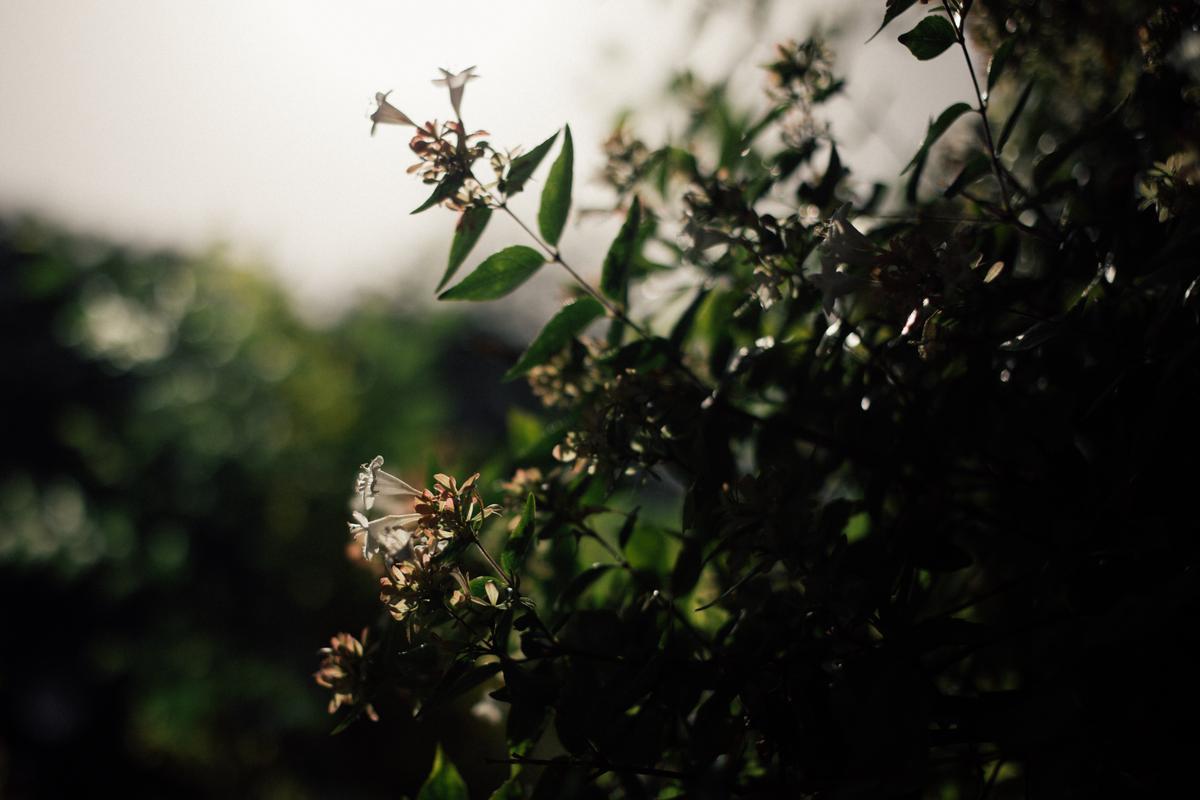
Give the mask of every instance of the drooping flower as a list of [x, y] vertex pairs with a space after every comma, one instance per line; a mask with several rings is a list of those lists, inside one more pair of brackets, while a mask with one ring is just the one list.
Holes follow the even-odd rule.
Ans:
[[433, 80], [433, 84], [448, 87], [452, 106], [455, 111], [456, 116], [461, 116], [460, 107], [465, 85], [470, 80], [481, 76], [474, 75], [475, 66], [471, 66], [456, 74], [442, 68], [438, 69], [445, 77]]
[[380, 578], [380, 600], [387, 608], [395, 620], [402, 621], [417, 608], [419, 595], [420, 581], [416, 565], [410, 562], [402, 562], [391, 565], [385, 575]]
[[382, 470], [384, 460], [382, 456], [377, 456], [369, 462], [362, 464], [355, 483], [355, 491], [359, 494], [365, 509], [369, 510], [373, 507], [375, 496], [420, 497], [422, 493], [401, 479]]
[[827, 223], [826, 239], [821, 246], [821, 273], [811, 279], [822, 291], [824, 309], [827, 315], [833, 317], [835, 303], [838, 297], [853, 292], [868, 282], [871, 270], [879, 263], [881, 252], [864, 234], [856, 229], [847, 218], [848, 205], [842, 205]]
[[371, 520], [356, 510], [353, 514], [355, 522], [348, 523], [351, 535], [357, 539], [361, 538], [364, 559], [371, 560], [377, 554], [382, 554], [385, 561], [390, 564], [395, 561], [402, 550], [408, 545], [413, 533], [420, 525], [421, 515], [416, 513], [408, 514], [390, 515]]
[[377, 92], [375, 98], [378, 107], [370, 118], [372, 122], [371, 135], [374, 135], [377, 124], [399, 124], [417, 127], [415, 123], [405, 114], [386, 100], [389, 93]]
[[[365, 685], [364, 666], [364, 645], [368, 634], [364, 629], [361, 641], [348, 633], [340, 633], [331, 638], [329, 647], [321, 648], [322, 661], [318, 670], [313, 676], [317, 684], [334, 692], [328, 707], [329, 713], [334, 713], [343, 705], [357, 705], [363, 702]], [[371, 704], [367, 703], [363, 710], [372, 721], [378, 721], [379, 716]]]

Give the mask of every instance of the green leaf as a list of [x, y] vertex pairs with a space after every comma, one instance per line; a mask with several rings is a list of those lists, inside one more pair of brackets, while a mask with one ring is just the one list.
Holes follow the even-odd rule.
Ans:
[[552, 136], [529, 152], [514, 159], [509, 167], [507, 175], [498, 188], [506, 197], [510, 197], [520, 192], [533, 173], [549, 151], [558, 136], [557, 130]]
[[636, 195], [631, 204], [626, 218], [610, 247], [604, 261], [600, 283], [601, 290], [610, 298], [622, 304], [626, 302], [630, 267], [636, 254], [641, 222], [641, 207], [639, 199]]
[[457, 225], [450, 252], [447, 268], [445, 273], [437, 286], [436, 291], [441, 291], [454, 275], [478, 240], [486, 227], [492, 213], [492, 209], [485, 206], [473, 206], [463, 213]]
[[589, 587], [615, 566], [614, 564], [602, 563], [595, 563], [590, 566], [574, 577], [570, 581], [557, 599], [556, 606], [561, 609], [569, 608]]
[[990, 171], [991, 164], [990, 159], [986, 154], [977, 152], [969, 157], [958, 174], [943, 192], [944, 198], [953, 198], [973, 182]]
[[439, 295], [439, 300], [463, 300], [480, 301], [497, 299], [512, 292], [532, 276], [546, 262], [541, 254], [527, 246], [517, 245], [502, 250], [488, 258], [460, 283]]
[[604, 314], [604, 307], [592, 297], [583, 297], [566, 304], [555, 314], [521, 356], [517, 362], [504, 376], [504, 380], [510, 381], [524, 374], [531, 368], [542, 364], [551, 357], [559, 352], [578, 334], [594, 320]]
[[544, 239], [551, 245], [557, 245], [566, 222], [570, 207], [573, 177], [573, 145], [569, 125], [564, 130], [564, 139], [560, 154], [552, 166], [542, 193], [538, 219], [539, 228]]
[[899, 41], [906, 46], [915, 57], [921, 60], [928, 60], [936, 57], [958, 41], [954, 26], [945, 17], [931, 16], [925, 18], [913, 29], [899, 37]]
[[672, 326], [668, 339], [672, 347], [677, 350], [681, 350], [692, 329], [698, 314], [701, 308], [707, 299], [712, 289], [705, 287], [700, 289], [681, 315]]
[[502, 597], [504, 593], [504, 588], [499, 579], [491, 576], [478, 576], [470, 580], [468, 585], [471, 596], [477, 599], [492, 604], [487, 592], [487, 586], [490, 584], [495, 586], [498, 593], [497, 597]]
[[881, 24], [875, 32], [867, 41], [873, 40], [891, 21], [910, 8], [916, 3], [916, 0], [887, 0], [885, 15]]
[[495, 790], [488, 800], [522, 800], [526, 797], [523, 784], [519, 778], [515, 777], [508, 779]]
[[420, 206], [412, 211], [411, 214], [417, 214], [455, 195], [464, 183], [466, 175], [461, 174], [449, 175], [439, 183], [426, 201]]
[[448, 671], [426, 706], [441, 705], [474, 689], [487, 681], [501, 671], [501, 664], [497, 662], [476, 665], [470, 662], [459, 662]]
[[1031, 80], [1023, 90], [1012, 112], [1009, 116], [1004, 126], [996, 143], [996, 150], [997, 154], [1002, 152], [1008, 140], [1015, 129], [1016, 123], [1020, 115], [1023, 111], [1031, 94], [1034, 84]]
[[437, 747], [431, 772], [418, 792], [416, 800], [469, 800], [469, 795], [466, 784], [452, 763], [445, 756], [439, 743]]
[[964, 102], [959, 102], [945, 109], [936, 120], [931, 121], [924, 141], [917, 153], [901, 173], [906, 173], [916, 165], [919, 160], [924, 160], [932, 146], [961, 115], [971, 110], [971, 106]]
[[949, 107], [942, 112], [936, 120], [931, 120], [924, 142], [901, 174], [912, 172], [906, 186], [906, 197], [909, 202], [916, 202], [918, 184], [932, 146], [961, 115], [971, 110], [971, 106], [964, 102], [960, 102]]
[[670, 581], [671, 593], [677, 597], [685, 595], [691, 591], [698, 581], [703, 567], [701, 548], [696, 540], [687, 540], [676, 558]]
[[831, 150], [827, 169], [820, 182], [813, 191], [811, 202], [823, 209], [834, 197], [837, 186], [848, 171], [843, 166], [837, 150], [836, 144], [831, 143]]
[[987, 73], [987, 90], [990, 93], [1002, 74], [1004, 69], [1012, 54], [1015, 44], [1015, 38], [1010, 38], [1001, 44], [994, 53], [989, 61]]
[[367, 706], [365, 702], [360, 704], [352, 708], [337, 724], [330, 733], [330, 736], [335, 736], [344, 732], [365, 713]]
[[527, 498], [521, 518], [517, 526], [506, 542], [500, 557], [501, 566], [509, 575], [513, 575], [523, 564], [536, 538], [535, 533], [535, 518], [536, 506], [534, 494], [530, 493]]
[[627, 516], [618, 534], [618, 543], [621, 550], [625, 549], [635, 530], [638, 517], [640, 510], [640, 506], [631, 511]]

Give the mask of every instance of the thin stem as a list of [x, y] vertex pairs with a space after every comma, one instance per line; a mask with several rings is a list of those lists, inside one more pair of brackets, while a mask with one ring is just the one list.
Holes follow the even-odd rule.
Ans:
[[510, 577], [500, 566], [482, 544], [474, 533], [469, 530], [469, 537], [473, 543], [499, 577], [501, 577], [510, 587], [514, 584]]
[[645, 338], [649, 338], [649, 334], [634, 322], [622, 311], [593, 287], [563, 259], [558, 249], [551, 246], [544, 241], [531, 229], [508, 207], [507, 202], [500, 202], [499, 207], [511, 218], [543, 249], [552, 260], [562, 266], [581, 287], [607, 310], [610, 315], [631, 327]]
[[[513, 579], [505, 572], [482, 544], [471, 525], [468, 519], [463, 519], [460, 500], [455, 500], [455, 507], [459, 528], [470, 540], [484, 557], [493, 570], [511, 587], [514, 583]], [[471, 509], [473, 509], [478, 501], [478, 505], [483, 506], [482, 501], [476, 489], [472, 496]], [[468, 510], [468, 518], [473, 512]]]
[[624, 569], [632, 571], [632, 566], [625, 558], [621, 552], [614, 547], [597, 532], [591, 527], [582, 522], [576, 522], [577, 527], [586, 535], [597, 541], [619, 564]]
[[[628, 326], [644, 340], [649, 341], [654, 337], [649, 331], [634, 321], [622, 310], [588, 283], [582, 276], [563, 259], [559, 250], [546, 243], [511, 210], [505, 201], [497, 202], [489, 191], [488, 196], [547, 253], [551, 260], [564, 268], [568, 273], [589, 295], [603, 306], [610, 316]], [[673, 362], [693, 384], [706, 393], [714, 391], [685, 364], [676, 352], [668, 355]]]
[[470, 633], [476, 640], [480, 640], [484, 638], [484, 635], [478, 631], [469, 623], [457, 614], [449, 604], [446, 604], [445, 607], [452, 617]]
[[[964, 19], [960, 16], [954, 26], [957, 41], [963, 54], [979, 106], [975, 109], [981, 118], [993, 173], [998, 183], [1002, 202], [1008, 216], [1015, 219], [1015, 214], [1010, 204], [1007, 185], [999, 159], [988, 118], [988, 99], [983, 92], [978, 81], [970, 54], [966, 44], [964, 29]], [[955, 20], [955, 16], [949, 6], [948, 0], [943, 0], [943, 6], [951, 20]]]
[[979, 800], [986, 800], [994, 786], [1001, 770], [1006, 762], [1004, 758], [1000, 758], [994, 765], [990, 775], [982, 787], [979, 796]]

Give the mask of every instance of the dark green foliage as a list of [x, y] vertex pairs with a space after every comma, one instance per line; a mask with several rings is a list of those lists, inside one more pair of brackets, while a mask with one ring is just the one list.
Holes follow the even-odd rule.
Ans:
[[935, 58], [957, 42], [957, 34], [953, 25], [945, 18], [938, 16], [931, 16], [925, 18], [913, 29], [899, 37], [900, 43], [904, 44], [914, 56], [921, 60], [927, 60]]
[[528, 153], [519, 156], [514, 159], [504, 179], [499, 186], [501, 192], [510, 197], [523, 190], [524, 186], [538, 166], [548, 153], [558, 136], [558, 131]]
[[430, 196], [417, 208], [413, 210], [412, 214], [420, 213], [439, 204], [448, 199], [454, 197], [462, 186], [467, 176], [461, 172], [450, 176], [437, 184]]
[[[640, 281], [667, 270], [692, 278], [669, 313], [643, 320], [616, 315], [607, 341], [580, 340], [583, 327], [554, 318], [537, 340], [532, 385], [563, 428], [513, 477], [507, 503], [514, 514], [533, 488], [538, 549], [529, 551], [522, 518], [503, 564], [521, 579], [510, 616], [488, 617], [506, 685], [492, 695], [510, 705], [511, 780], [540, 796], [655, 797], [979, 797], [1155, 795], [1186, 776], [1186, 732], [1200, 698], [1187, 669], [1200, 597], [1186, 468], [1200, 444], [1189, 414], [1200, 400], [1197, 81], [1200, 64], [1169, 49], [1197, 19], [1182, 9], [1118, 4], [1133, 35], [1122, 40], [1089, 11], [1072, 20], [1073, 57], [1051, 47], [1050, 16], [985, 1], [939, 5], [901, 40], [923, 61], [971, 37], [996, 44], [986, 84], [936, 117], [910, 164], [906, 197], [872, 226], [884, 190], [856, 182], [840, 148], [783, 126], [839, 88], [817, 43], [780, 46], [769, 110], [743, 113], [725, 91], [684, 75], [675, 85], [693, 113], [684, 137], [651, 149], [622, 129], [610, 143], [609, 175], [628, 216], [605, 262], [599, 289], [620, 308]], [[1125, 90], [1046, 78], [1065, 63], [1086, 74], [1096, 46]], [[784, 210], [788, 202], [819, 210], [823, 225]], [[683, 220], [666, 219], [657, 198], [684, 204]], [[944, 134], [969, 112], [975, 126], [957, 140]], [[915, 190], [923, 177], [939, 188], [924, 203]], [[644, 255], [650, 243], [671, 254], [653, 266]], [[888, 3], [884, 25], [915, 4]], [[976, 45], [954, 49], [964, 71]]]
[[453, 764], [447, 759], [439, 746], [436, 751], [434, 761], [429, 775], [417, 794], [416, 800], [468, 800], [469, 794], [465, 783]]
[[635, 196], [632, 201], [626, 219], [609, 249], [604, 261], [600, 282], [600, 288], [609, 298], [621, 304], [626, 302], [629, 274], [638, 250], [639, 236], [641, 225], [641, 207], [639, 199]]
[[484, 261], [460, 283], [439, 295], [439, 299], [481, 301], [498, 299], [512, 292], [530, 278], [546, 263], [544, 257], [534, 249], [523, 245], [515, 245], [495, 253]]
[[916, 4], [917, 0], [887, 0], [885, 13], [882, 22], [871, 38], [875, 38], [891, 21]]
[[557, 244], [564, 228], [571, 204], [574, 154], [570, 126], [564, 127], [562, 148], [547, 177], [546, 184], [542, 192], [538, 216], [538, 228], [546, 242], [552, 246]]
[[437, 287], [438, 292], [451, 280], [482, 234], [487, 225], [493, 210], [486, 206], [474, 206], [463, 212], [455, 231], [446, 270]]
[[[380, 724], [361, 717], [334, 738], [323, 692], [311, 682], [315, 653], [348, 620], [374, 621], [378, 608], [375, 579], [348, 557], [344, 509], [352, 488], [346, 472], [376, 448], [393, 454], [388, 468], [417, 482], [445, 429], [464, 437], [441, 468], [480, 463], [499, 446], [506, 407], [522, 395], [498, 383], [504, 367], [480, 356], [478, 342], [493, 335], [460, 318], [404, 318], [375, 301], [317, 327], [303, 320], [279, 288], [260, 275], [235, 269], [218, 258], [141, 251], [27, 219], [0, 220], [0, 360], [5, 366], [4, 411], [21, 422], [8, 430], [0, 456], [0, 623], [8, 648], [0, 662], [0, 796], [65, 796], [85, 792], [186, 797], [257, 796], [289, 787], [318, 796], [415, 796], [434, 753], [429, 723], [469, 731], [500, 757], [504, 747], [474, 728], [466, 708], [451, 704], [420, 726], [391, 698], [379, 701]], [[495, 386], [484, 396], [463, 390], [463, 365]], [[476, 762], [463, 773], [474, 779], [486, 774]]]
[[543, 364], [551, 357], [559, 353], [580, 333], [592, 322], [604, 314], [604, 309], [599, 302], [590, 297], [582, 297], [569, 302], [553, 316], [505, 376], [505, 380], [511, 380], [521, 376], [533, 367]]
[[501, 554], [500, 564], [509, 575], [515, 575], [522, 566], [535, 540], [535, 520], [536, 506], [535, 495], [531, 493], [527, 498], [519, 523], [508, 538]]

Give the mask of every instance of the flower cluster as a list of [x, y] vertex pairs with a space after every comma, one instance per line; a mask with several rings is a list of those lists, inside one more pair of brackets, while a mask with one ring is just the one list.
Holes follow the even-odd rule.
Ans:
[[432, 488], [418, 490], [399, 478], [383, 470], [383, 458], [378, 456], [361, 466], [354, 486], [363, 507], [370, 511], [378, 498], [399, 498], [413, 501], [411, 513], [385, 515], [371, 521], [361, 512], [354, 512], [355, 522], [350, 523], [351, 535], [361, 540], [364, 558], [369, 560], [379, 553], [385, 562], [385, 573], [381, 579], [381, 600], [395, 619], [404, 621], [419, 609], [438, 610], [445, 604], [456, 605], [470, 595], [466, 573], [461, 568], [437, 559], [455, 539], [473, 540], [476, 527], [489, 517], [500, 513], [500, 506], [483, 504], [477, 490], [478, 473], [460, 483], [449, 475], [437, 474]]
[[448, 87], [456, 119], [439, 124], [436, 120], [419, 125], [406, 114], [387, 101], [388, 93], [376, 93], [377, 108], [371, 116], [373, 134], [378, 124], [397, 124], [411, 126], [417, 130], [409, 144], [410, 150], [420, 159], [407, 172], [419, 174], [423, 182], [448, 188], [441, 202], [456, 210], [487, 203], [488, 194], [485, 188], [473, 175], [472, 166], [479, 159], [495, 151], [481, 138], [489, 134], [482, 130], [467, 133], [461, 118], [461, 105], [465, 83], [478, 76], [474, 74], [474, 66], [456, 74], [442, 68], [443, 78], [435, 79], [434, 84]]
[[[378, 554], [383, 562], [383, 574], [380, 578], [380, 600], [394, 620], [406, 622], [412, 632], [456, 617], [452, 609], [472, 599], [493, 609], [499, 603], [500, 591], [493, 580], [479, 588], [486, 598], [472, 598], [470, 577], [464, 567], [450, 558], [449, 548], [455, 544], [459, 550], [471, 544], [478, 545], [501, 579], [508, 580], [480, 544], [477, 536], [485, 520], [502, 512], [500, 505], [484, 505], [478, 491], [478, 473], [461, 482], [448, 475], [436, 474], [432, 488], [419, 490], [398, 477], [383, 470], [384, 459], [380, 456], [360, 465], [354, 488], [361, 510], [354, 510], [349, 532], [361, 546], [364, 559], [371, 560]], [[324, 658], [314, 678], [318, 684], [335, 692], [328, 708], [331, 714], [345, 705], [363, 707], [365, 630], [361, 642], [345, 632], [333, 637], [330, 647], [321, 649]], [[411, 503], [411, 512], [386, 514], [371, 520], [366, 514], [381, 505], [390, 509], [398, 503]], [[363, 710], [374, 720], [377, 716], [369, 704]]]
[[1160, 222], [1165, 222], [1186, 212], [1190, 206], [1195, 205], [1200, 187], [1200, 161], [1195, 152], [1183, 151], [1172, 155], [1164, 162], [1156, 162], [1139, 184], [1138, 189], [1140, 197], [1139, 206], [1142, 210], [1153, 208]]
[[489, 134], [482, 130], [467, 134], [459, 121], [448, 121], [440, 125], [435, 121], [418, 127], [408, 147], [420, 160], [407, 169], [410, 174], [417, 173], [425, 184], [439, 184], [448, 180], [462, 183], [457, 192], [446, 201], [448, 205], [460, 211], [471, 205], [486, 203], [487, 193], [482, 185], [471, 175], [471, 167], [475, 161], [487, 155], [490, 146], [480, 138]]
[[833, 55], [824, 43], [816, 39], [809, 39], [801, 43], [791, 41], [777, 45], [777, 59], [766, 67], [771, 85], [769, 93], [772, 99], [788, 109], [782, 123], [783, 140], [791, 147], [801, 147], [805, 140], [821, 137], [827, 133], [827, 126], [817, 121], [813, 113], [813, 106], [823, 102], [841, 88], [842, 83], [833, 76]]
[[[328, 707], [329, 713], [334, 713], [344, 705], [353, 707], [362, 706], [365, 700], [365, 668], [364, 650], [368, 631], [363, 630], [361, 641], [348, 633], [339, 633], [331, 638], [329, 647], [322, 648], [320, 652], [323, 656], [319, 669], [314, 675], [315, 681], [321, 686], [334, 691]], [[378, 721], [378, 715], [370, 703], [366, 703], [362, 710], [372, 721]]]
[[651, 153], [648, 147], [639, 139], [631, 135], [624, 124], [619, 124], [602, 145], [606, 161], [602, 174], [605, 181], [623, 195], [633, 190], [638, 182], [643, 178], [651, 161]]

